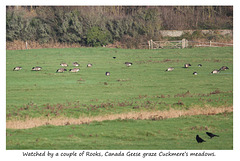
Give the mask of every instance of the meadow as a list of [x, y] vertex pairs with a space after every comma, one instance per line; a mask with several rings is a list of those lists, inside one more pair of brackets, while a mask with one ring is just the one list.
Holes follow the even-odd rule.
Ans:
[[[89, 124], [61, 126], [54, 126], [50, 125], [27, 129], [7, 129], [6, 136], [7, 134], [7, 149], [25, 149], [48, 150], [74, 150], [72, 149], [81, 150], [81, 149], [96, 150], [175, 150], [233, 150], [233, 127], [232, 125], [233, 117], [232, 113], [222, 113], [224, 114], [210, 115], [200, 115], [167, 119], [158, 121], [148, 120], [119, 119], [111, 121], [93, 122]], [[219, 135], [219, 137], [215, 137], [211, 139], [205, 133], [207, 130]], [[202, 143], [197, 143], [195, 139], [197, 134], [207, 142]]]
[[[218, 114], [217, 109], [228, 107], [232, 109], [233, 101], [233, 47], [221, 47], [219, 48], [201, 48], [179, 49], [151, 50], [114, 49], [104, 48], [76, 48], [54, 49], [8, 50], [6, 54], [6, 93], [7, 149], [69, 149], [73, 148], [80, 149], [129, 149], [159, 149], [232, 149], [232, 113]], [[163, 135], [158, 135], [155, 126], [159, 126], [166, 135], [177, 129], [173, 126], [183, 126], [183, 142], [190, 137], [194, 139], [193, 132], [204, 132], [201, 126], [230, 137], [222, 138], [221, 147], [206, 143], [202, 148], [194, 144], [179, 145], [175, 143], [180, 137], [171, 135], [157, 147], [152, 143], [155, 137], [164, 139]], [[88, 121], [83, 121], [73, 125], [68, 119], [74, 119], [123, 115], [117, 119], [109, 121]], [[60, 63], [69, 63], [68, 70], [74, 68], [72, 63], [76, 61], [80, 64], [80, 71], [76, 73], [65, 72], [56, 74], [57, 69], [61, 68]], [[198, 115], [194, 116], [182, 116], [178, 118], [171, 118], [171, 111], [193, 111], [190, 115]], [[27, 126], [32, 119], [44, 120], [44, 126], [39, 127]], [[151, 111], [152, 115], [147, 118], [143, 116], [136, 118], [127, 117], [128, 113], [139, 114], [144, 114]], [[84, 132], [80, 131], [70, 134], [73, 128], [90, 129], [89, 134], [77, 135]], [[210, 74], [212, 70], [217, 69], [223, 66], [228, 66], [230, 70], [222, 71], [218, 74]], [[63, 126], [53, 126], [49, 120], [66, 120]], [[140, 137], [134, 131], [143, 135], [148, 135], [153, 137], [144, 137], [142, 142], [136, 143], [137, 138], [127, 139], [135, 136]], [[70, 142], [79, 142], [79, 140], [86, 139], [82, 146], [71, 146]], [[120, 146], [112, 141], [112, 139], [122, 144], [125, 138], [132, 146], [126, 144]], [[41, 66], [43, 71], [30, 71], [35, 66]], [[170, 111], [167, 115], [163, 116], [153, 114], [165, 111]], [[179, 125], [182, 119], [192, 123], [188, 127], [186, 123]], [[199, 115], [196, 111], [207, 111], [206, 116]], [[13, 71], [14, 66], [21, 66], [23, 70]], [[183, 68], [184, 63], [189, 63], [193, 66], [187, 68]], [[133, 66], [127, 67], [123, 62], [132, 62]], [[164, 71], [169, 67], [174, 67], [174, 71], [168, 72]], [[127, 128], [121, 132], [118, 132], [125, 123]], [[195, 131], [189, 130], [190, 126], [196, 127]], [[53, 131], [59, 131], [57, 136], [53, 136]], [[101, 135], [101, 130], [106, 131], [107, 135]], [[92, 67], [87, 67], [87, 63], [93, 63]], [[110, 76], [106, 76], [104, 72], [110, 72]], [[93, 141], [97, 143], [93, 146], [89, 144]], [[26, 139], [31, 132], [32, 138]], [[167, 141], [170, 146], [163, 146]], [[33, 129], [21, 129], [23, 123], [25, 128]], [[192, 75], [196, 71], [199, 75]], [[36, 138], [39, 142], [33, 143]], [[57, 144], [59, 140], [64, 142]], [[127, 134], [129, 129], [133, 130]], [[50, 137], [59, 138], [55, 140]], [[202, 63], [202, 67], [197, 66]], [[10, 127], [10, 123], [15, 125]], [[164, 124], [169, 128], [164, 128]], [[90, 137], [96, 135], [100, 137]]]

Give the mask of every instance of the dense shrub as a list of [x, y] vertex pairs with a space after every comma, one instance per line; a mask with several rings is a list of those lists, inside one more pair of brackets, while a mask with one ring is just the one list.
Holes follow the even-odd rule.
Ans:
[[[164, 29], [177, 29], [181, 30], [186, 29], [195, 29], [199, 30], [204, 29], [233, 29], [233, 10], [231, 6], [194, 6], [190, 7], [186, 6], [153, 6], [149, 7], [145, 6], [76, 6], [61, 6], [57, 7], [53, 6], [44, 6], [32, 7], [26, 6], [17, 8], [8, 6], [6, 16], [6, 40], [9, 41], [19, 40], [24, 41], [36, 41], [39, 43], [58, 42], [67, 43], [78, 43], [82, 45], [93, 46], [99, 46], [108, 44], [116, 41], [127, 42], [129, 47], [137, 48], [137, 42], [140, 43], [147, 40], [162, 37], [159, 34], [159, 30]], [[195, 37], [202, 37], [197, 32], [192, 35], [185, 35], [192, 39]], [[216, 39], [217, 35], [213, 37], [209, 37], [209, 39]]]
[[23, 17], [15, 12], [14, 11], [12, 12], [7, 12], [6, 17], [6, 32], [7, 32], [6, 36], [6, 40], [9, 41], [17, 40], [21, 38], [21, 32], [24, 27]]
[[111, 39], [109, 38], [110, 36], [109, 32], [105, 31], [102, 31], [99, 27], [95, 26], [90, 29], [89, 30], [87, 33], [86, 38], [87, 36], [87, 44], [94, 47], [99, 46], [107, 45], [109, 40]]
[[65, 14], [63, 19], [59, 22], [60, 25], [58, 27], [59, 34], [59, 38], [60, 42], [74, 42], [74, 43], [78, 42], [80, 43], [82, 39], [83, 31], [83, 26], [79, 19], [78, 14], [77, 12], [69, 12]]

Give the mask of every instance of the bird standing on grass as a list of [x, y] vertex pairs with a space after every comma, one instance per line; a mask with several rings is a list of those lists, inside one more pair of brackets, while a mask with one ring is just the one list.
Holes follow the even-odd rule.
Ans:
[[33, 67], [32, 70], [33, 71], [39, 71], [43, 68], [42, 67], [36, 66], [37, 67]]
[[69, 72], [77, 72], [81, 69], [77, 68], [72, 68], [74, 69], [70, 69]]
[[66, 66], [65, 67], [69, 65], [65, 63], [61, 63], [60, 65], [62, 66]]
[[173, 71], [175, 69], [172, 67], [168, 67], [170, 68], [166, 69], [166, 71]]
[[184, 68], [187, 68], [192, 65], [190, 64], [184, 64]]
[[193, 75], [197, 75], [197, 72], [193, 72]]
[[133, 65], [133, 63], [129, 62], [125, 62], [126, 66], [129, 67]]
[[198, 143], [206, 142], [206, 141], [199, 137], [199, 135], [196, 135], [196, 139]]
[[67, 69], [61, 68], [57, 70], [56, 73], [64, 73], [62, 72], [67, 71]]
[[87, 64], [87, 67], [92, 67], [92, 64], [88, 63], [90, 64]]
[[76, 62], [71, 63], [74, 65], [72, 66], [79, 66], [79, 64], [80, 63]]
[[224, 71], [228, 69], [230, 69], [226, 66], [222, 66], [219, 70]]
[[18, 71], [22, 69], [22, 67], [18, 66], [14, 68], [13, 71]]
[[207, 135], [211, 138], [217, 136], [215, 137], [219, 137], [219, 135], [216, 135], [209, 132], [206, 132]]
[[212, 71], [211, 74], [217, 74], [221, 71], [215, 69], [215, 70]]

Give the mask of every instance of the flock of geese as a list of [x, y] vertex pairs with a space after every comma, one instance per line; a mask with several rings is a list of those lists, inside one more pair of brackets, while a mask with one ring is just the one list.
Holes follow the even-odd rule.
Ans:
[[[224, 71], [230, 68], [226, 67], [228, 66], [223, 66], [218, 70], [216, 69], [211, 72], [211, 74], [217, 74], [221, 72], [219, 71]], [[168, 71], [173, 71], [174, 69], [174, 67], [170, 67], [165, 70], [167, 71], [170, 72]], [[191, 66], [191, 64], [184, 64], [184, 68], [187, 68]], [[193, 75], [197, 75], [198, 73], [197, 72], [193, 72]], [[202, 64], [198, 64], [198, 67], [202, 67]]]
[[[211, 74], [217, 74], [221, 71], [226, 71], [224, 70], [230, 69], [226, 66], [222, 66], [219, 70], [216, 69], [211, 72]], [[64, 68], [60, 68], [58, 69], [57, 69], [56, 73], [62, 73], [68, 70]], [[42, 70], [42, 67], [37, 66], [32, 68], [32, 71], [38, 71]], [[74, 69], [69, 69], [69, 72], [77, 72], [81, 69], [77, 68], [72, 68]], [[134, 64], [130, 62], [125, 62], [124, 64], [128, 67], [132, 66]], [[12, 70], [14, 71], [18, 71], [22, 69], [22, 67], [18, 66], [17, 66]], [[81, 65], [77, 62], [73, 62], [72, 65], [76, 67], [80, 66]], [[170, 67], [165, 70], [168, 72], [173, 71], [174, 69], [174, 67]], [[63, 67], [68, 67], [68, 64], [66, 63], [61, 63], [60, 65]], [[184, 64], [184, 68], [188, 68], [192, 65], [190, 64]], [[110, 76], [110, 72], [106, 72], [105, 74], [106, 76]], [[92, 67], [92, 64], [88, 63], [90, 64], [87, 64], [87, 67]], [[193, 72], [193, 75], [197, 75], [198, 74], [197, 72]], [[198, 67], [202, 67], [202, 64], [198, 64]], [[113, 57], [113, 59], [116, 59], [116, 57]]]
[[[68, 70], [64, 68], [61, 68], [57, 69], [56, 73], [61, 73], [65, 71], [66, 71]], [[33, 71], [41, 71], [42, 69], [42, 67], [36, 66], [37, 67], [33, 67], [32, 70]], [[74, 69], [69, 69], [69, 72], [77, 72], [81, 69], [77, 68], [72, 68]], [[17, 66], [13, 68], [13, 71], [18, 71], [22, 69], [22, 67], [18, 66]], [[71, 63], [74, 64], [72, 65], [76, 67], [80, 66], [79, 63], [75, 62]], [[63, 67], [68, 67], [68, 64], [66, 63], [61, 63], [60, 65]], [[87, 67], [92, 67], [92, 64], [88, 63], [90, 64], [87, 64]]]
[[[56, 73], [62, 73], [68, 70], [66, 68], [62, 68], [65, 67], [68, 67], [68, 64], [66, 63], [61, 63], [60, 66], [61, 66], [63, 67], [61, 68], [57, 69]], [[38, 66], [34, 67], [30, 70], [35, 71], [41, 71], [42, 69], [42, 67]], [[79, 68], [72, 68], [74, 69], [69, 69], [69, 72], [75, 72], [75, 73], [79, 71], [81, 69]], [[20, 71], [22, 68], [23, 67], [17, 66], [13, 68], [13, 71]], [[134, 64], [130, 62], [125, 62], [125, 65], [128, 67], [132, 66]], [[76, 67], [80, 66], [81, 65], [77, 62], [73, 62], [72, 65]], [[91, 67], [93, 66], [90, 62], [89, 64], [88, 62], [87, 67]], [[110, 76], [110, 72], [106, 72], [105, 74], [106, 76]], [[113, 57], [113, 59], [116, 59], [116, 57]]]

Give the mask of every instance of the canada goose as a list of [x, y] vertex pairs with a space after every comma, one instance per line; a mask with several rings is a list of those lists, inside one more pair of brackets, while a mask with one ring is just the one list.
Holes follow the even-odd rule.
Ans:
[[220, 71], [216, 69], [211, 72], [213, 74], [218, 74]]
[[198, 67], [202, 67], [202, 64], [198, 64]]
[[197, 72], [193, 72], [193, 75], [197, 75]]
[[73, 62], [73, 66], [78, 66], [80, 65], [76, 62]]
[[77, 68], [73, 68], [73, 69], [68, 70], [71, 72], [77, 72], [81, 69]]
[[68, 66], [68, 64], [64, 63], [59, 64], [62, 66]]
[[14, 68], [13, 71], [18, 71], [22, 69], [22, 67], [18, 66]]
[[110, 72], [106, 72], [105, 74], [106, 76], [110, 76]]
[[129, 62], [125, 62], [126, 66], [129, 67], [133, 65], [133, 63]]
[[43, 68], [42, 67], [36, 66], [37, 67], [33, 67], [32, 70], [33, 71], [39, 71]]
[[61, 68], [57, 70], [56, 73], [61, 73], [65, 71], [67, 71], [67, 69]]
[[166, 71], [173, 71], [175, 69], [173, 67], [169, 67]]
[[87, 67], [92, 67], [92, 64], [88, 63], [90, 64], [87, 64]]
[[227, 66], [223, 66], [218, 70], [222, 70], [223, 71], [229, 69]]
[[192, 65], [190, 64], [184, 64], [184, 68], [187, 68]]

